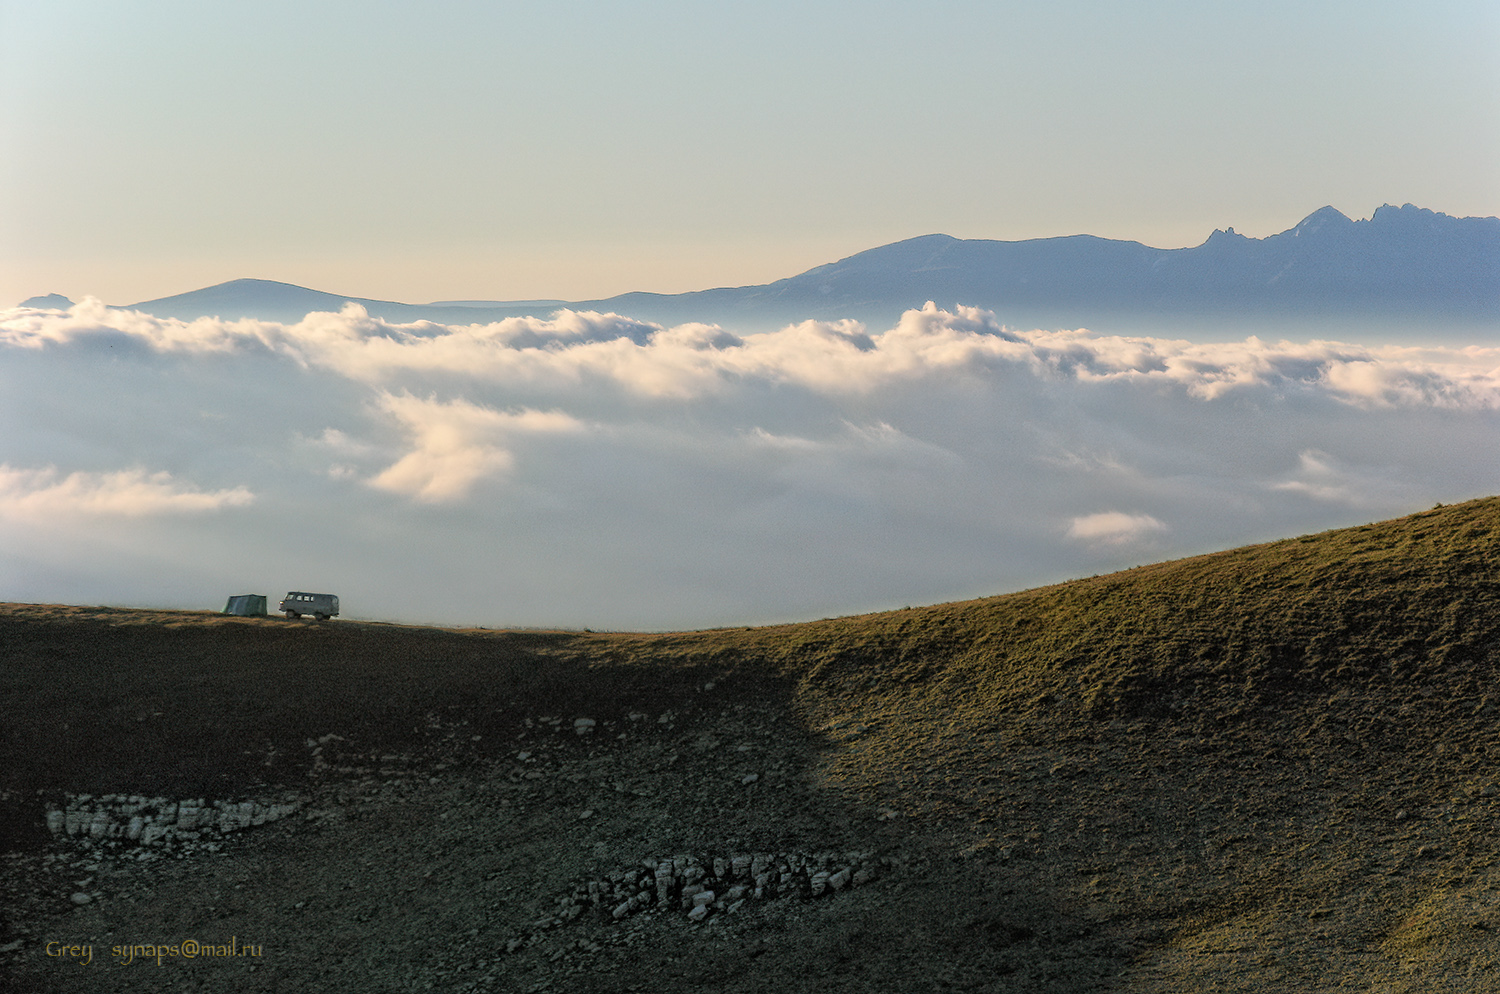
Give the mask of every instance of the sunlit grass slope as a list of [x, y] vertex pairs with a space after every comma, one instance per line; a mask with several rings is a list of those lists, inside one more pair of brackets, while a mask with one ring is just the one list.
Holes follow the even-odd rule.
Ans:
[[[1279, 716], [1302, 701], [1348, 700], [1352, 695], [1420, 693], [1423, 699], [1470, 700], [1477, 708], [1500, 701], [1493, 679], [1500, 636], [1500, 498], [1489, 498], [1378, 523], [1175, 561], [994, 598], [781, 627], [600, 639], [593, 651], [606, 659], [678, 659], [765, 670], [795, 682], [803, 696], [828, 705], [905, 701], [943, 705], [931, 717], [949, 721], [999, 720], [1038, 732], [1115, 719], [1166, 718], [1206, 727], [1244, 719], [1258, 711]], [[1360, 722], [1360, 733], [1379, 735], [1390, 720], [1371, 713]]]

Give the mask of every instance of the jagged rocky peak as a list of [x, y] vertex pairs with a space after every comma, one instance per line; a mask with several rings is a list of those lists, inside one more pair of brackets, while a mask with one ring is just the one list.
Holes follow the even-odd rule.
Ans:
[[1293, 234], [1299, 237], [1355, 224], [1350, 218], [1332, 206], [1324, 206], [1306, 217], [1292, 229]]
[[1432, 229], [1455, 219], [1446, 214], [1407, 203], [1398, 208], [1387, 203], [1375, 210], [1370, 220], [1372, 225], [1378, 225], [1387, 230], [1398, 227], [1403, 230], [1422, 229]]
[[1419, 217], [1430, 217], [1447, 216], [1439, 212], [1407, 203], [1397, 207], [1387, 203], [1376, 209], [1374, 216], [1388, 219], [1396, 216]]
[[1225, 229], [1215, 229], [1206, 240], [1205, 245], [1221, 246], [1248, 241], [1248, 237], [1236, 232], [1232, 226]]

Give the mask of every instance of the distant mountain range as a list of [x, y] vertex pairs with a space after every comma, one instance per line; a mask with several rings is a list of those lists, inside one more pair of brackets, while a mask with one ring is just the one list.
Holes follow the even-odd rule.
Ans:
[[1200, 246], [1167, 250], [1086, 235], [1016, 241], [966, 240], [932, 234], [873, 249], [765, 286], [709, 290], [673, 296], [636, 293], [592, 303], [630, 314], [684, 320], [699, 312], [784, 319], [888, 316], [931, 299], [944, 307], [959, 303], [993, 310], [1002, 321], [1075, 321], [1162, 317], [1329, 317], [1493, 321], [1500, 318], [1500, 218], [1457, 218], [1409, 205], [1379, 208], [1369, 220], [1354, 221], [1330, 206], [1320, 209], [1289, 230], [1259, 240], [1218, 229]]
[[712, 289], [673, 295], [638, 292], [588, 301], [449, 301], [420, 305], [342, 296], [264, 280], [243, 279], [130, 306], [160, 316], [297, 320], [313, 310], [336, 310], [348, 300], [387, 320], [471, 323], [570, 308], [611, 311], [666, 324], [694, 320], [757, 326], [811, 318], [854, 318], [878, 325], [930, 300], [946, 308], [961, 304], [993, 310], [1003, 323], [1048, 326], [1191, 319], [1402, 321], [1487, 324], [1500, 320], [1500, 217], [1459, 218], [1410, 205], [1380, 207], [1369, 220], [1354, 221], [1331, 206], [1317, 210], [1291, 229], [1260, 239], [1218, 229], [1197, 247], [1168, 249], [1086, 235], [1011, 241], [959, 239], [937, 233], [878, 247], [767, 285]]

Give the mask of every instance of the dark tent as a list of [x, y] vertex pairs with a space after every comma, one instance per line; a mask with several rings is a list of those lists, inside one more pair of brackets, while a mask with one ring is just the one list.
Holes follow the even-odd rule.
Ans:
[[223, 613], [230, 615], [245, 616], [267, 616], [267, 599], [266, 595], [250, 594], [242, 595], [234, 595], [229, 598]]

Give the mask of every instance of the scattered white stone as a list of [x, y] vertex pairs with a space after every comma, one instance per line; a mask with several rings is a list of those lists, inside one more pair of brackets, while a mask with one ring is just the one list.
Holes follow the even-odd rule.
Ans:
[[592, 733], [596, 724], [595, 720], [591, 718], [582, 717], [576, 719], [574, 723], [574, 732], [580, 736]]
[[741, 784], [747, 786], [756, 782], [759, 780], [759, 774], [752, 773], [745, 776], [741, 779]]
[[579, 820], [584, 820], [592, 817], [595, 813], [593, 809], [586, 809], [579, 813]]
[[705, 905], [696, 905], [688, 914], [688, 920], [695, 922], [700, 922], [707, 918], [709, 913], [709, 908]]
[[76, 892], [71, 895], [70, 899], [73, 904], [81, 906], [91, 903], [93, 899], [90, 894], [83, 892]]

